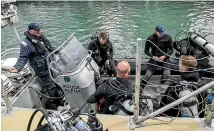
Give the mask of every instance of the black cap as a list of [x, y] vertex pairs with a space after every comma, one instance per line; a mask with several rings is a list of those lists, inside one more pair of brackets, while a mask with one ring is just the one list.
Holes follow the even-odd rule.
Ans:
[[38, 30], [36, 31], [40, 30], [40, 27], [38, 23], [30, 23], [28, 26], [28, 30]]

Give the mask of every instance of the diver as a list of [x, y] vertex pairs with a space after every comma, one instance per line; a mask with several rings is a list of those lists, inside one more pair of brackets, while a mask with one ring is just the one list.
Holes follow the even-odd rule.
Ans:
[[[120, 109], [116, 108], [115, 110], [115, 106], [116, 104], [119, 100], [123, 100], [132, 99], [132, 92], [134, 91], [134, 87], [133, 83], [129, 80], [130, 66], [128, 62], [126, 61], [122, 61], [118, 63], [116, 68], [117, 74], [116, 78], [115, 80], [109, 79], [103, 81], [98, 88], [95, 93], [91, 96], [89, 98], [87, 101], [89, 103], [98, 103], [98, 110], [100, 113], [107, 114], [113, 114], [118, 110]], [[123, 108], [119, 108], [125, 111], [123, 112], [127, 112], [127, 114], [132, 114]]]
[[92, 57], [101, 69], [101, 73], [103, 73], [102, 71], [106, 69], [107, 69], [108, 73], [108, 74], [112, 75], [116, 75], [116, 71], [115, 69], [116, 67], [115, 62], [113, 58], [114, 53], [113, 48], [113, 46], [108, 37], [107, 33], [105, 32], [100, 32], [98, 37], [90, 41], [88, 46], [88, 50], [92, 51]]
[[[197, 61], [193, 56], [189, 55], [182, 55], [179, 60], [179, 70], [181, 73], [181, 78], [177, 80], [173, 80], [173, 81], [169, 86], [165, 92], [161, 100], [160, 106], [162, 107], [180, 98], [185, 95], [186, 95], [199, 88], [203, 85], [201, 84], [199, 84], [199, 76], [198, 72], [194, 71], [197, 66]], [[204, 100], [206, 96], [206, 92], [204, 92], [195, 97], [193, 97], [184, 102], [183, 106], [177, 106], [173, 109], [170, 109], [163, 114], [167, 114], [166, 115], [177, 117], [175, 116], [189, 117], [193, 117], [199, 112], [197, 111], [203, 108], [203, 102], [202, 104], [203, 98]], [[182, 84], [180, 83], [190, 83], [188, 84]], [[177, 109], [180, 108], [181, 112]], [[200, 103], [199, 105], [197, 104]], [[186, 110], [185, 108], [186, 105]]]
[[[50, 77], [47, 64], [46, 58], [48, 54], [54, 50], [54, 49], [47, 38], [41, 33], [39, 24], [37, 23], [30, 23], [28, 26], [28, 30], [23, 33], [26, 37], [22, 42], [20, 45], [20, 54], [18, 60], [14, 66], [9, 71], [15, 73], [20, 71], [26, 64], [28, 60], [35, 73], [35, 74], [39, 79], [43, 87], [42, 92], [43, 93], [48, 93], [49, 96], [54, 97], [59, 97], [63, 96], [63, 92], [60, 87], [55, 84]], [[53, 99], [55, 100], [49, 99], [45, 104], [46, 108], [50, 108], [55, 109], [59, 106], [64, 104], [62, 98], [60, 99]]]
[[[167, 32], [162, 25], [158, 25], [155, 29], [155, 33], [148, 37], [146, 42], [145, 45], [145, 51], [144, 49], [145, 54], [149, 56], [150, 58], [147, 70], [144, 78], [141, 82], [141, 86], [143, 89], [153, 74], [156, 70], [157, 67], [154, 65], [162, 66], [166, 68], [170, 68], [171, 66], [168, 64], [167, 64], [169, 61], [169, 54], [170, 56], [173, 52], [173, 49], [172, 40], [171, 36], [167, 34]], [[168, 79], [170, 76], [170, 70], [168, 69], [163, 69], [163, 74], [161, 79]], [[157, 86], [157, 92], [158, 94], [161, 90], [161, 86]], [[161, 82], [157, 84], [162, 84], [166, 81], [159, 81]], [[151, 52], [150, 50], [151, 48]]]
[[[197, 59], [200, 59], [198, 60], [198, 64], [197, 68], [202, 69], [204, 69], [208, 68], [209, 59], [208, 61], [209, 52], [208, 54], [207, 51], [198, 46], [192, 42], [190, 38], [185, 38], [185, 39], [178, 41], [174, 41], [173, 43], [173, 47], [178, 51], [177, 55], [178, 57], [182, 55], [191, 55]], [[204, 72], [203, 70], [202, 71], [198, 71], [200, 79], [202, 79]]]

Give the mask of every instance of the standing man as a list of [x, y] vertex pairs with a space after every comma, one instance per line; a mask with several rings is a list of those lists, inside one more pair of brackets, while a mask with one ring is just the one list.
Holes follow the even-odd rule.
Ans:
[[[169, 62], [169, 56], [167, 55], [171, 55], [173, 53], [173, 49], [172, 40], [171, 36], [167, 34], [167, 32], [162, 25], [158, 25], [155, 29], [155, 33], [148, 37], [146, 42], [145, 45], [145, 51], [144, 49], [145, 54], [149, 56], [150, 58], [146, 74], [145, 75], [144, 80], [141, 81], [141, 84], [143, 88], [147, 83], [153, 74], [156, 70], [157, 67], [155, 65], [161, 66], [166, 68], [170, 68], [170, 65], [169, 65], [164, 62]], [[168, 79], [170, 75], [170, 70], [168, 69], [163, 69], [163, 72], [162, 79]], [[161, 90], [160, 86], [157, 87], [157, 92], [159, 93]], [[162, 84], [166, 81], [160, 81], [160, 84]]]
[[105, 67], [108, 71], [110, 74], [110, 75], [114, 74], [114, 75], [116, 74], [115, 67], [116, 67], [115, 64], [113, 57], [114, 53], [113, 48], [113, 46], [108, 37], [106, 32], [100, 32], [98, 38], [97, 38], [94, 40], [90, 41], [89, 45], [88, 46], [88, 50], [91, 50], [92, 52], [92, 57], [101, 69]]
[[[28, 26], [28, 30], [24, 32], [24, 34], [26, 37], [22, 42], [20, 45], [20, 55], [17, 62], [16, 63], [9, 71], [15, 73], [20, 71], [26, 64], [28, 60], [35, 73], [36, 77], [37, 75], [43, 87], [43, 92], [47, 92], [51, 97], [59, 97], [63, 95], [63, 93], [60, 89], [52, 80], [50, 77], [47, 64], [46, 58], [48, 54], [54, 50], [48, 39], [41, 33], [39, 24], [37, 23], [30, 23]], [[57, 99], [52, 102], [55, 104], [55, 108], [60, 105], [61, 99]]]

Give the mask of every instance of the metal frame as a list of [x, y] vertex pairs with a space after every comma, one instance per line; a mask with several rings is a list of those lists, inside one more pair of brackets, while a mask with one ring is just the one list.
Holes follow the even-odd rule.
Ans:
[[1, 81], [1, 88], [2, 86], [1, 90], [2, 94], [2, 98], [5, 100], [7, 112], [8, 114], [12, 111], [12, 107], [13, 108], [11, 103], [5, 90], [3, 87], [3, 81]]
[[73, 34], [71, 34], [69, 38], [67, 40], [66, 39], [64, 43], [55, 50], [49, 54], [48, 54], [47, 58], [47, 62], [49, 74], [52, 80], [55, 81], [61, 77], [66, 76], [70, 76], [76, 74], [82, 70], [84, 66], [83, 67], [84, 63], [83, 65], [84, 61], [86, 64], [88, 62], [85, 62], [87, 59], [87, 58], [91, 56], [92, 52], [89, 53], [91, 54], [89, 54], [83, 59], [75, 70], [67, 72], [70, 74], [63, 75], [62, 72], [54, 79], [51, 74], [51, 70], [50, 70], [51, 68], [50, 63], [51, 65], [50, 59], [51, 55], [53, 56], [55, 52], [59, 51], [59, 50], [65, 46], [65, 44], [66, 44], [71, 40], [72, 40], [74, 36], [74, 32]]
[[140, 77], [137, 72], [141, 72], [141, 51], [142, 39], [140, 38], [137, 39], [136, 52], [137, 52], [136, 55], [136, 75], [135, 84], [136, 82], [135, 89], [135, 105], [134, 110], [135, 108], [134, 115], [134, 120], [137, 120], [139, 116], [139, 101], [140, 87], [141, 89], [140, 84]]
[[188, 95], [181, 98], [163, 107], [148, 115], [149, 116], [144, 116], [136, 121], [136, 123], [144, 122], [144, 121], [154, 117], [164, 112], [165, 111], [170, 109], [178, 105], [188, 99], [205, 91], [210, 88], [214, 88], [214, 81], [211, 82], [198, 89], [194, 91]]
[[[7, 110], [10, 110], [10, 107], [12, 108], [13, 107], [9, 105], [12, 105], [16, 99], [19, 94], [20, 96], [20, 94], [28, 85], [32, 80], [34, 77], [34, 75], [31, 71], [32, 75], [33, 76], [29, 79], [30, 80], [25, 82], [27, 83], [23, 84], [25, 85], [21, 87], [14, 96], [9, 99], [7, 95], [7, 94], [2, 97], [8, 98], [4, 101], [6, 102]], [[16, 57], [17, 59], [17, 54], [18, 56], [20, 52], [20, 48], [12, 48], [8, 49], [1, 53], [1, 59], [4, 60], [8, 58]], [[6, 93], [3, 87], [3, 84], [2, 86], [2, 92], [5, 92]], [[31, 67], [30, 68], [28, 64], [29, 70]], [[9, 113], [9, 111], [6, 112]], [[3, 82], [2, 80], [1, 82]], [[21, 74], [20, 75], [21, 77]], [[10, 104], [7, 104], [8, 103]]]
[[[20, 48], [12, 48], [8, 49], [1, 53], [1, 59], [3, 60], [4, 59], [16, 56], [16, 58], [18, 53], [18, 56], [20, 52]], [[9, 54], [9, 57], [8, 56]]]
[[68, 43], [68, 41], [69, 41], [73, 38], [74, 34], [73, 32], [63, 43], [62, 45], [61, 45], [56, 49], [50, 53], [48, 54], [46, 60], [47, 58], [47, 63], [49, 74], [52, 80], [55, 81], [56, 77], [55, 80], [52, 76], [50, 68], [51, 61], [50, 58], [53, 57], [53, 56], [55, 53], [56, 52], [60, 50], [60, 49], [64, 47], [64, 45]]

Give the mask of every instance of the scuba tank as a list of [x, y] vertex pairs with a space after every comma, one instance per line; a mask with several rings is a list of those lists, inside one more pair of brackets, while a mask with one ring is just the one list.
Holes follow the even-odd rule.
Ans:
[[132, 104], [132, 100], [130, 99], [126, 100], [121, 104], [121, 105], [119, 109], [115, 114], [118, 115], [133, 115], [134, 109], [134, 104]]
[[[198, 114], [198, 110], [197, 99], [195, 96], [187, 100], [182, 104], [180, 108], [181, 110], [181, 117], [193, 117]], [[187, 89], [188, 90], [181, 91], [179, 94], [179, 96], [180, 98], [185, 96], [191, 93], [193, 91], [191, 91]]]
[[[181, 113], [181, 117], [195, 117], [198, 113], [198, 101], [196, 96], [194, 96], [186, 100], [180, 105]], [[188, 82], [183, 81], [185, 82], [180, 82], [180, 83], [183, 88], [179, 93], [179, 98], [181, 98], [189, 94], [193, 91], [192, 89], [192, 85]]]
[[91, 131], [103, 131], [103, 125], [102, 124], [96, 116], [96, 114], [94, 110], [90, 110], [89, 113], [90, 117], [89, 115], [87, 123], [91, 129]]
[[214, 56], [214, 45], [209, 42], [205, 39], [197, 34], [195, 34], [191, 33], [190, 35], [190, 39], [197, 45], [202, 48], [208, 51], [210, 55]]
[[[119, 108], [119, 110], [114, 114], [119, 115], [133, 115], [134, 111], [134, 106], [135, 108], [133, 100], [129, 99], [127, 100], [125, 100], [121, 105]], [[141, 116], [145, 116], [151, 113], [152, 111], [153, 113], [153, 104], [151, 99], [141, 99], [140, 103], [144, 103], [145, 104], [140, 104], [140, 114]]]

